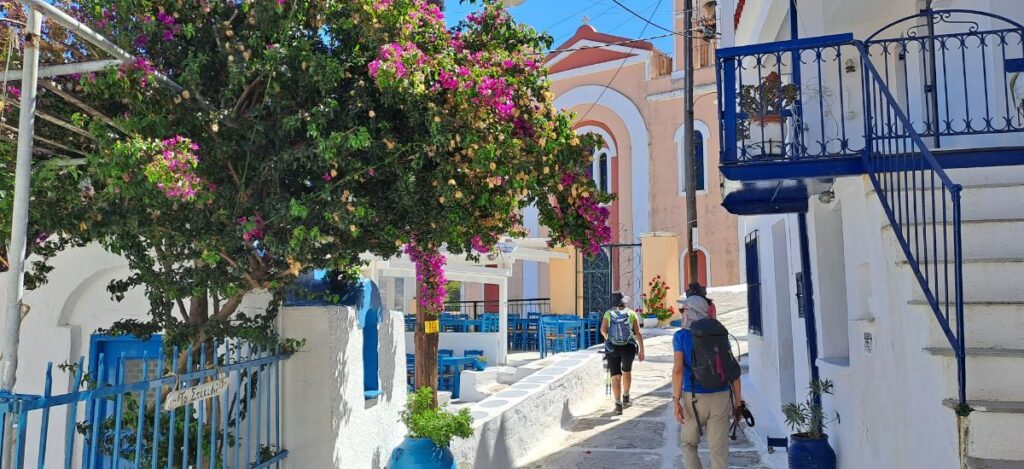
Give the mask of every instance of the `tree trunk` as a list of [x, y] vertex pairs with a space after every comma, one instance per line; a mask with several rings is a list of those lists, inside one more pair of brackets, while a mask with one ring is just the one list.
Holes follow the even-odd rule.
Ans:
[[416, 327], [414, 335], [415, 341], [415, 388], [429, 387], [435, 390], [433, 401], [436, 406], [437, 402], [436, 388], [438, 381], [438, 359], [439, 333], [426, 333], [425, 325], [428, 320], [438, 320], [417, 303], [417, 316]]

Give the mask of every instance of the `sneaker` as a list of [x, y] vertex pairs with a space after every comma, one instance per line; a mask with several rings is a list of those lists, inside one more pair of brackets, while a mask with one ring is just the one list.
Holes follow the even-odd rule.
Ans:
[[625, 395], [623, 396], [622, 407], [625, 408], [629, 408], [631, 405], [630, 399], [629, 395]]
[[623, 415], [623, 405], [619, 403], [616, 403], [615, 406], [614, 415], [619, 416]]

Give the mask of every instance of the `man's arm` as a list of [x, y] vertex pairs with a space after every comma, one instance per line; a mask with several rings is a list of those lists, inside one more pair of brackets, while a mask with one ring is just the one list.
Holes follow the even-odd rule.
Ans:
[[681, 399], [683, 376], [685, 364], [682, 352], [678, 351], [674, 353], [674, 362], [672, 374], [673, 405], [675, 417], [680, 424], [684, 424], [684, 417]]
[[637, 320], [633, 322], [633, 331], [638, 343], [638, 358], [641, 362], [645, 360], [645, 356], [644, 347], [643, 337], [639, 325], [639, 319], [634, 316]]
[[742, 395], [741, 382], [739, 378], [736, 378], [731, 384], [732, 391], [733, 397], [733, 403], [734, 409], [739, 408], [742, 400]]
[[603, 338], [607, 339], [608, 336], [609, 320], [607, 315], [605, 315], [602, 320], [600, 328], [600, 331]]

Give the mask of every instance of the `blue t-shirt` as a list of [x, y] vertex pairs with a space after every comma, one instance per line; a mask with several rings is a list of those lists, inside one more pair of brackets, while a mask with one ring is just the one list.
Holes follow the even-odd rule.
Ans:
[[687, 329], [681, 329], [675, 333], [673, 340], [673, 348], [674, 352], [682, 352], [685, 364], [684, 371], [684, 376], [683, 391], [698, 394], [704, 394], [720, 392], [729, 390], [729, 386], [716, 389], [706, 389], [693, 379], [692, 366], [693, 344], [691, 332]]

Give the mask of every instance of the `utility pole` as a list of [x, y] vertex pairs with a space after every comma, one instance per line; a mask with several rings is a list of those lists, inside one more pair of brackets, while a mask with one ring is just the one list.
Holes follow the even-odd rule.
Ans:
[[687, 233], [687, 270], [689, 283], [698, 282], [698, 265], [694, 242], [697, 226], [696, 187], [696, 159], [694, 145], [694, 73], [693, 50], [693, 0], [686, 0], [684, 15], [684, 71], [685, 75], [684, 124], [684, 154]]

